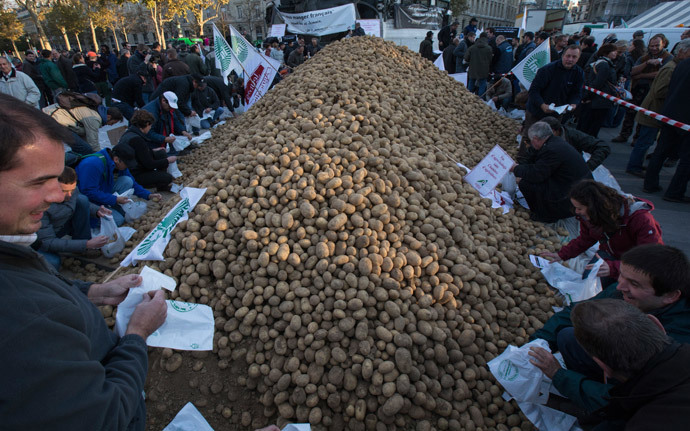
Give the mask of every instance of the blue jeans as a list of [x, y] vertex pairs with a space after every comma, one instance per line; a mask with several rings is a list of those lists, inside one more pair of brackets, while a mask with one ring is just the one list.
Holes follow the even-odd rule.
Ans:
[[[220, 107], [215, 110], [213, 117], [212, 118], [213, 122], [217, 121], [224, 111], [223, 112], [223, 108]], [[210, 129], [211, 125], [209, 119], [205, 119], [200, 121], [201, 129]]]
[[480, 96], [484, 94], [486, 92], [487, 86], [487, 79], [479, 79], [469, 78], [468, 81], [468, 90], [473, 93], [475, 93], [475, 87], [477, 87], [478, 92], [477, 90], [476, 94], [480, 95]]
[[[126, 176], [120, 176], [115, 181], [113, 191], [120, 194], [123, 193], [132, 188], [133, 184], [133, 178]], [[117, 226], [121, 226], [125, 221], [125, 212], [119, 204], [109, 207], [112, 211], [112, 215], [115, 222]]]
[[630, 155], [626, 170], [633, 171], [641, 171], [643, 167], [644, 158], [647, 151], [654, 143], [656, 140], [659, 130], [660, 129], [646, 126], [641, 126], [639, 136], [637, 139]]
[[54, 253], [38, 250], [37, 252], [44, 257], [45, 260], [50, 264], [58, 271], [59, 271], [61, 263], [61, 259], [59, 255]]

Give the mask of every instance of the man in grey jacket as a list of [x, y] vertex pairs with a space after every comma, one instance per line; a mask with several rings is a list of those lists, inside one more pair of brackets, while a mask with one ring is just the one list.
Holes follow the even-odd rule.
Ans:
[[[104, 207], [91, 204], [86, 196], [80, 194], [77, 188], [77, 177], [73, 168], [66, 166], [58, 179], [61, 188], [64, 194], [64, 201], [54, 203], [44, 212], [40, 228], [37, 233], [37, 241], [31, 246], [45, 256], [47, 261], [59, 270], [61, 259], [58, 253], [83, 253], [90, 249], [98, 249], [107, 243], [107, 236], [101, 236], [91, 237], [90, 216], [99, 217], [110, 215], [112, 211]], [[72, 238], [63, 238], [68, 234]]]
[[162, 289], [144, 297], [133, 313], [124, 336], [119, 337], [109, 329], [96, 305], [117, 305], [124, 300], [130, 288], [141, 284], [141, 276], [129, 275], [101, 284], [69, 280], [58, 273], [36, 252], [28, 246], [35, 241], [44, 211], [53, 203], [63, 201], [64, 195], [57, 180], [63, 170], [64, 156], [63, 141], [69, 141], [70, 135], [52, 119], [29, 105], [15, 103], [15, 99], [0, 93], [0, 185], [0, 285], [3, 291], [4, 310], [0, 317], [0, 361], [3, 373], [0, 388], [0, 414], [3, 429], [62, 430], [145, 430], [145, 406], [142, 394], [147, 374], [147, 347], [144, 340], [164, 322], [167, 308]]

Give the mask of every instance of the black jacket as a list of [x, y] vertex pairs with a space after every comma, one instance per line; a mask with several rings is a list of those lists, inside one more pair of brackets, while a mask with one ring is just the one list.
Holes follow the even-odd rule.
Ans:
[[452, 74], [456, 73], [456, 61], [454, 53], [456, 46], [452, 43], [443, 50], [443, 59], [445, 70], [449, 73], [447, 74]]
[[[586, 85], [609, 94], [615, 94], [615, 88], [617, 81], [617, 75], [615, 67], [612, 61], [607, 58], [601, 58], [587, 66], [586, 81]], [[591, 101], [591, 109], [607, 109], [613, 107], [613, 102], [592, 93], [588, 92], [588, 97]]]
[[197, 89], [192, 92], [191, 99], [192, 106], [195, 111], [201, 116], [203, 115], [203, 111], [207, 108], [211, 108], [215, 111], [220, 105], [220, 101], [217, 95], [214, 90], [207, 86], [203, 90]]
[[690, 404], [690, 370], [687, 365], [690, 361], [690, 345], [675, 342], [649, 360], [642, 370], [622, 384], [617, 385], [609, 391], [610, 404], [594, 414], [607, 421], [593, 429], [598, 430], [624, 430], [637, 431], [659, 429], [671, 431], [688, 429], [687, 409]]
[[86, 295], [91, 283], [67, 280], [33, 250], [27, 247], [0, 241], [0, 284], [3, 290], [4, 309], [1, 315], [0, 360], [4, 376], [0, 385], [0, 415], [3, 429], [48, 430], [82, 429], [115, 430], [145, 430], [145, 407], [142, 395], [147, 371], [147, 345], [139, 335], [127, 335], [121, 338], [108, 328], [99, 309], [88, 300]]
[[172, 91], [178, 96], [178, 110], [186, 117], [191, 115], [191, 110], [188, 104], [191, 94], [194, 89], [192, 75], [184, 75], [182, 76], [176, 76], [165, 79], [150, 96], [149, 100], [158, 99], [165, 91]]
[[117, 99], [128, 104], [133, 107], [137, 106], [141, 108], [144, 104], [142, 93], [142, 89], [143, 83], [141, 79], [138, 75], [132, 75], [119, 79], [115, 85], [112, 94], [112, 98]]
[[129, 74], [127, 66], [128, 61], [128, 57], [123, 56], [119, 56], [121, 57], [117, 60], [116, 67], [117, 72], [119, 79], [121, 79], [128, 76]]
[[[610, 146], [600, 139], [571, 127], [563, 126], [564, 136], [565, 140], [571, 145], [580, 153], [585, 152], [590, 154], [590, 159], [585, 163], [591, 172], [595, 169], [607, 158], [611, 151]], [[535, 155], [536, 150], [530, 146], [524, 155], [517, 158], [518, 163], [529, 163]]]
[[226, 106], [230, 111], [234, 111], [231, 90], [224, 82], [223, 78], [212, 76], [207, 76], [205, 80], [209, 88], [213, 89], [218, 97], [221, 101], [225, 102]]
[[422, 57], [427, 59], [433, 62], [434, 60], [433, 46], [433, 42], [431, 38], [425, 38], [420, 44], [419, 52]]
[[84, 64], [76, 64], [73, 66], [73, 70], [77, 78], [78, 84], [78, 90], [80, 93], [95, 92], [96, 90], [95, 83], [99, 75], [91, 69], [88, 65]]
[[597, 51], [595, 47], [585, 47], [581, 52], [580, 58], [578, 60], [577, 65], [581, 67], [584, 71], [585, 66], [589, 63], [590, 57]]
[[[568, 197], [570, 190], [574, 184], [583, 179], [592, 177], [591, 173], [584, 160], [577, 150], [563, 139], [552, 135], [539, 150], [533, 152], [531, 159], [516, 166], [513, 171], [516, 177], [521, 178], [519, 185], [521, 189], [525, 186], [534, 191], [539, 190], [535, 194], [549, 209], [548, 219], [556, 220], [572, 216], [570, 201]], [[546, 218], [547, 214], [541, 214], [542, 218]]]
[[453, 30], [449, 24], [439, 31], [437, 36], [440, 43], [440, 49], [443, 50], [452, 44], [452, 40], [456, 37], [457, 33], [457, 29]]
[[553, 103], [557, 106], [569, 104], [577, 104], [581, 103], [584, 80], [584, 74], [582, 69], [576, 65], [570, 69], [566, 69], [563, 65], [562, 61], [558, 60], [539, 68], [529, 90], [527, 109], [540, 120], [546, 115], [540, 107], [542, 103], [548, 104]]
[[130, 172], [135, 176], [140, 173], [156, 170], [166, 170], [169, 164], [164, 151], [157, 151], [159, 157], [157, 157], [149, 144], [149, 139], [138, 127], [130, 126], [120, 139], [117, 145], [128, 145], [134, 150], [137, 167], [130, 168]]
[[76, 76], [72, 67], [73, 65], [72, 61], [67, 57], [61, 54], [58, 60], [57, 59], [57, 64], [59, 69], [68, 85], [68, 88], [73, 91], [79, 91], [79, 85], [78, 80]]
[[667, 94], [667, 98], [661, 113], [675, 120], [686, 124], [690, 123], [690, 108], [688, 105], [687, 98], [690, 93], [690, 59], [685, 59], [678, 64], [671, 77]]

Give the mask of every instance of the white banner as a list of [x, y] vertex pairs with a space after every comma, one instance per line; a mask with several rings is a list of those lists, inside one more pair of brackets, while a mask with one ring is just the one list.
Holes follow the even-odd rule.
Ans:
[[286, 30], [286, 24], [273, 24], [269, 33], [269, 37], [281, 37], [285, 36]]
[[248, 109], [267, 92], [277, 72], [280, 65], [277, 61], [266, 57], [251, 46], [234, 27], [230, 24], [231, 38], [232, 42], [231, 46], [233, 52], [241, 63], [244, 72], [245, 98], [245, 109]]
[[238, 76], [241, 76], [242, 70], [241, 64], [239, 62], [235, 57], [232, 50], [222, 34], [213, 23], [213, 27], [214, 47], [216, 68], [219, 69], [226, 85], [228, 84], [228, 77], [233, 69]]
[[177, 224], [182, 221], [188, 219], [188, 213], [195, 207], [206, 191], [206, 189], [191, 188], [187, 187], [180, 192], [181, 200], [173, 209], [171, 209], [163, 219], [119, 265], [124, 267], [135, 264], [140, 261], [155, 260], [164, 261], [163, 253], [170, 239], [171, 233]]
[[443, 59], [443, 54], [439, 55], [438, 56], [434, 62], [434, 65], [438, 67], [440, 70], [445, 71], [445, 67]]
[[321, 36], [341, 32], [345, 32], [353, 27], [356, 17], [355, 7], [353, 3], [331, 8], [301, 13], [290, 13], [278, 12], [287, 25], [288, 31], [297, 34], [304, 34], [316, 36]]
[[537, 73], [537, 70], [550, 62], [550, 49], [549, 38], [543, 42], [511, 70], [514, 76], [518, 78], [521, 84], [528, 90]]
[[357, 19], [356, 22], [360, 24], [361, 28], [365, 31], [365, 34], [377, 37], [381, 37], [381, 24], [379, 19]]
[[463, 179], [467, 182], [479, 192], [483, 197], [488, 197], [510, 169], [515, 163], [509, 155], [497, 144], [487, 155], [487, 156], [478, 163]]

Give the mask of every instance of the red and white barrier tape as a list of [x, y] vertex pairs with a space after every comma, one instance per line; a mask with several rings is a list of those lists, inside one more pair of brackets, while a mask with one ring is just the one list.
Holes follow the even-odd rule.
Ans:
[[686, 131], [690, 131], [690, 125], [677, 121], [665, 116], [638, 106], [619, 98], [595, 89], [588, 86], [584, 86], [585, 89], [596, 94], [623, 106], [634, 110], [640, 112], [661, 122], [681, 129]]

